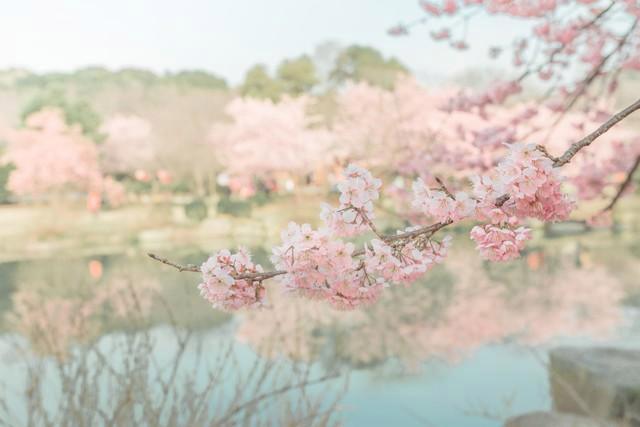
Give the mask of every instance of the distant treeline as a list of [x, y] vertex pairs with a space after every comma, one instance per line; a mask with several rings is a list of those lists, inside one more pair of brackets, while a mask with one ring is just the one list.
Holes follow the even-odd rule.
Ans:
[[136, 85], [141, 86], [175, 86], [181, 88], [191, 88], [227, 91], [233, 90], [244, 96], [278, 100], [283, 94], [296, 95], [329, 89], [341, 84], [348, 80], [364, 81], [377, 86], [388, 88], [392, 87], [398, 73], [407, 73], [407, 68], [395, 58], [386, 58], [377, 50], [371, 47], [356, 45], [342, 47], [332, 44], [320, 46], [321, 54], [307, 55], [283, 59], [272, 73], [264, 64], [256, 64], [247, 71], [243, 81], [238, 87], [232, 88], [225, 79], [212, 72], [204, 70], [186, 70], [175, 72], [156, 73], [142, 68], [127, 68], [112, 70], [99, 66], [87, 67], [70, 72], [58, 72], [36, 73], [23, 69], [0, 70], [0, 89], [36, 91], [41, 90], [49, 91], [74, 89], [83, 92], [114, 86]]

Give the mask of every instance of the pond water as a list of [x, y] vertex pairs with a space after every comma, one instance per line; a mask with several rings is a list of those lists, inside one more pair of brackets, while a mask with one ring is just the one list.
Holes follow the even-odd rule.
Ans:
[[[561, 345], [608, 345], [631, 347], [640, 345], [640, 242], [635, 235], [594, 232], [576, 236], [537, 239], [520, 260], [505, 264], [484, 264], [462, 236], [456, 237], [451, 255], [421, 282], [390, 289], [379, 303], [358, 312], [336, 312], [323, 304], [281, 294], [276, 283], [269, 284], [269, 309], [231, 315], [211, 309], [197, 294], [198, 274], [176, 272], [135, 251], [115, 256], [28, 261], [0, 264], [1, 377], [0, 418], [5, 425], [308, 425], [385, 426], [500, 426], [508, 416], [551, 407], [547, 363], [548, 349]], [[206, 255], [183, 247], [162, 253], [184, 262], [200, 262]], [[255, 256], [266, 264], [267, 252], [256, 245]]]

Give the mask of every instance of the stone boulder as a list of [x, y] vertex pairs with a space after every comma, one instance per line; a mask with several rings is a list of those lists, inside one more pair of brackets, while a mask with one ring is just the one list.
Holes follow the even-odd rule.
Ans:
[[565, 412], [603, 419], [624, 421], [625, 426], [640, 426], [640, 350], [598, 347], [594, 348], [562, 347], [550, 351], [549, 376], [553, 406], [556, 411]]
[[508, 419], [503, 427], [618, 427], [619, 425], [611, 421], [594, 420], [580, 416], [555, 412], [532, 412]]

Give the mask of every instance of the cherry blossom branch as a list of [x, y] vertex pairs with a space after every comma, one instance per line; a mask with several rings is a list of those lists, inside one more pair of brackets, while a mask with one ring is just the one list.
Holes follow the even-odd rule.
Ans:
[[[410, 231], [397, 234], [382, 235], [378, 235], [382, 240], [388, 243], [399, 242], [406, 243], [420, 237], [424, 237], [428, 238], [433, 236], [439, 230], [453, 223], [452, 220], [447, 221], [426, 226]], [[192, 272], [201, 273], [201, 267], [191, 264], [182, 265], [155, 254], [153, 253], [146, 254], [154, 260], [174, 268], [181, 272]], [[235, 280], [249, 280], [259, 282], [281, 275], [288, 273], [282, 270], [275, 270], [266, 272], [237, 275], [232, 275]], [[364, 248], [353, 253], [353, 257], [361, 256], [365, 254]]]
[[640, 156], [637, 156], [631, 168], [628, 173], [624, 182], [620, 186], [617, 192], [613, 198], [610, 202], [606, 207], [602, 209], [601, 213], [604, 213], [608, 211], [612, 210], [615, 205], [622, 196], [631, 183], [635, 172], [637, 171], [640, 165]]
[[560, 167], [570, 162], [571, 160], [579, 151], [588, 146], [618, 123], [639, 109], [640, 109], [640, 98], [633, 103], [611, 117], [594, 131], [580, 140], [574, 143], [560, 156], [554, 161], [554, 167]]
[[[235, 254], [225, 248], [210, 257], [200, 267], [190, 264], [182, 265], [151, 253], [150, 258], [181, 271], [202, 272], [204, 281], [197, 286], [202, 296], [215, 307], [227, 310], [261, 306], [265, 300], [264, 280], [280, 276], [284, 286], [309, 297], [323, 297], [337, 308], [352, 309], [377, 299], [382, 289], [390, 283], [414, 281], [444, 258], [451, 238], [446, 236], [439, 242], [431, 239], [438, 231], [458, 221], [475, 216], [480, 221], [490, 220], [488, 224], [473, 227], [470, 234], [482, 256], [491, 261], [507, 261], [518, 257], [532, 233], [525, 227], [515, 228], [514, 223], [521, 219], [535, 218], [547, 221], [567, 219], [573, 205], [562, 191], [554, 169], [568, 163], [574, 155], [640, 107], [639, 100], [614, 116], [589, 135], [574, 144], [560, 157], [554, 158], [544, 148], [522, 143], [510, 144], [509, 153], [498, 165], [498, 172], [510, 167], [509, 175], [495, 187], [491, 176], [474, 180], [474, 191], [481, 195], [473, 198], [463, 191], [452, 195], [442, 179], [435, 177], [439, 189], [429, 189], [422, 179], [417, 179], [413, 185], [415, 207], [437, 222], [423, 227], [410, 227], [395, 234], [381, 234], [373, 222], [373, 201], [378, 199], [381, 180], [374, 178], [368, 170], [351, 164], [344, 171], [345, 180], [338, 185], [341, 194], [339, 208], [323, 205], [321, 216], [327, 227], [315, 231], [309, 224], [290, 223], [282, 235], [283, 243], [272, 250], [273, 271], [263, 271], [261, 266], [253, 263], [249, 252], [241, 247]], [[368, 231], [373, 233], [380, 239], [372, 239], [356, 252], [353, 244], [334, 237], [346, 237]], [[640, 155], [614, 201], [612, 206], [628, 186], [634, 172], [640, 165]], [[497, 188], [506, 188], [506, 194], [494, 200]], [[499, 209], [510, 197], [515, 200], [506, 209]]]
[[385, 236], [379, 232], [377, 228], [373, 222], [364, 211], [365, 210], [359, 209], [355, 209], [358, 210], [358, 211], [361, 216], [363, 220], [375, 235], [382, 239], [384, 239]]
[[[554, 167], [561, 167], [567, 163], [582, 149], [588, 146], [618, 123], [640, 108], [640, 99], [613, 116], [590, 134], [573, 144], [559, 157], [552, 157], [543, 146], [541, 152], [551, 159]], [[397, 247], [401, 247], [420, 238], [430, 238], [439, 230], [453, 223], [453, 221], [449, 220], [397, 234], [387, 235], [381, 234], [365, 214], [363, 217], [370, 228], [382, 241]], [[276, 270], [275, 271], [248, 273], [231, 275], [236, 280], [245, 280], [258, 283], [274, 277], [286, 274], [285, 270]], [[152, 253], [147, 255], [154, 260], [174, 268], [181, 272], [187, 271], [192, 272], [201, 272], [200, 267], [192, 264], [182, 265]], [[611, 209], [631, 182], [633, 175], [640, 165], [640, 157], [638, 157], [627, 177], [614, 198], [605, 210]], [[508, 193], [496, 199], [495, 205], [500, 208], [511, 197]], [[454, 196], [446, 187], [441, 179], [435, 177], [441, 189], [451, 198], [455, 200]], [[365, 255], [364, 249], [352, 253], [354, 257]]]
[[[640, 109], [640, 98], [633, 103], [611, 117], [594, 131], [580, 140], [572, 144], [562, 155], [555, 157], [548, 153], [544, 146], [537, 146], [538, 149], [546, 156], [553, 161], [553, 167], [560, 167], [570, 162], [571, 160], [579, 151], [588, 146], [601, 136], [603, 135], [618, 123], [639, 109]], [[504, 194], [496, 199], [495, 205], [499, 207], [503, 206], [510, 198], [510, 194]]]
[[441, 222], [423, 227], [412, 231], [404, 232], [399, 234], [387, 236], [385, 240], [388, 242], [392, 242], [404, 240], [409, 240], [417, 237], [424, 236], [429, 237], [433, 236], [436, 232], [445, 227], [452, 224], [454, 221], [448, 220], [449, 221]]
[[440, 185], [440, 189], [449, 197], [454, 200], [456, 200], [455, 197], [449, 190], [444, 183], [439, 177], [435, 177], [436, 182]]
[[169, 260], [165, 258], [152, 253], [146, 254], [151, 258], [159, 262], [172, 267], [176, 269], [180, 272], [184, 272], [187, 271], [200, 273], [200, 267], [196, 265], [191, 264], [181, 265]]
[[[286, 271], [277, 270], [258, 273], [252, 273], [233, 275], [232, 273], [232, 277], [237, 280], [247, 280], [255, 282], [259, 282], [287, 273]], [[172, 267], [176, 269], [180, 272], [190, 272], [201, 273], [201, 269], [199, 266], [191, 264], [182, 265], [169, 260], [168, 259], [152, 253], [146, 254], [151, 258], [161, 263]]]

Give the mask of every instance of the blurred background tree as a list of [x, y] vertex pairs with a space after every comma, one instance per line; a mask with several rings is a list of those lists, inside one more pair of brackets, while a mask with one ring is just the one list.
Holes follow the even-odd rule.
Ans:
[[393, 85], [399, 74], [407, 74], [408, 70], [400, 61], [392, 57], [385, 59], [379, 51], [371, 47], [358, 45], [351, 45], [342, 51], [338, 56], [335, 62], [334, 68], [330, 74], [330, 79], [335, 83], [339, 85], [344, 83], [350, 80], [359, 82], [363, 81], [372, 85], [390, 89]]
[[283, 91], [282, 83], [270, 76], [265, 65], [257, 64], [247, 71], [244, 81], [239, 88], [239, 91], [242, 96], [246, 96], [264, 99], [270, 99], [274, 101], [279, 99]]
[[166, 82], [171, 83], [183, 88], [193, 87], [191, 88], [215, 89], [224, 90], [228, 89], [227, 83], [224, 79], [219, 77], [214, 74], [200, 70], [187, 70], [174, 73], [170, 73], [164, 76], [163, 78]]
[[319, 82], [316, 72], [314, 63], [308, 55], [303, 55], [293, 59], [286, 59], [281, 62], [277, 70], [277, 77], [281, 82], [284, 91], [289, 94], [297, 96], [305, 93], [309, 93]]
[[10, 192], [7, 187], [8, 182], [10, 173], [15, 169], [14, 165], [11, 163], [3, 165], [0, 165], [0, 204], [9, 202]]
[[59, 90], [47, 91], [33, 98], [23, 109], [21, 113], [21, 122], [24, 126], [28, 117], [47, 108], [55, 108], [61, 111], [64, 116], [66, 124], [70, 126], [77, 125], [81, 128], [83, 134], [96, 142], [102, 141], [103, 137], [99, 132], [99, 128], [101, 124], [101, 118], [89, 103], [83, 100], [69, 100], [63, 92]]

